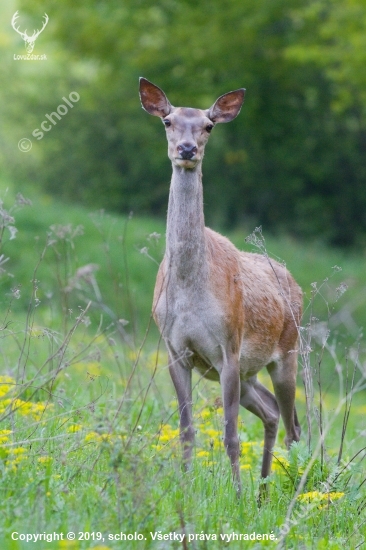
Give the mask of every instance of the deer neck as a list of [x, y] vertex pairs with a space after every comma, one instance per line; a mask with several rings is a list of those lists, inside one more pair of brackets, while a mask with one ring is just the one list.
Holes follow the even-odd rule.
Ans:
[[205, 229], [203, 207], [203, 196], [201, 163], [193, 170], [187, 170], [173, 165], [173, 172], [170, 189], [167, 222], [167, 246], [166, 253], [170, 274], [180, 286], [199, 286], [207, 277], [206, 252]]

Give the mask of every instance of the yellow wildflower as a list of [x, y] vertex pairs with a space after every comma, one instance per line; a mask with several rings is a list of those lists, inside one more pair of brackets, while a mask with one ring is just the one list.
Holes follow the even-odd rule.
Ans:
[[343, 492], [332, 492], [324, 494], [323, 500], [328, 500], [328, 499], [332, 501], [337, 500], [343, 497], [345, 493]]
[[259, 446], [257, 442], [245, 441], [246, 442], [242, 442], [241, 445], [243, 453], [258, 453], [259, 450], [258, 447]]
[[201, 430], [204, 435], [208, 435], [211, 439], [212, 438], [220, 437], [222, 434], [221, 430], [217, 430], [213, 428], [205, 428]]
[[[40, 420], [42, 415], [46, 409], [46, 405], [40, 402], [38, 403], [26, 402], [18, 398], [12, 399], [8, 398], [0, 401], [0, 413], [4, 412], [7, 407], [11, 407], [15, 411], [23, 416], [31, 415], [35, 420]], [[53, 404], [49, 404], [48, 407], [52, 409]]]
[[157, 444], [159, 445], [152, 445], [151, 447], [157, 451], [159, 452], [160, 451], [165, 448], [165, 445], [161, 445]]
[[224, 448], [224, 444], [221, 438], [213, 438], [215, 439], [210, 439], [210, 446], [214, 449], [222, 449]]
[[344, 494], [343, 492], [338, 492], [322, 493], [318, 491], [310, 491], [312, 492], [305, 493], [298, 495], [297, 499], [301, 502], [322, 501], [333, 501], [341, 498], [345, 495]]
[[22, 447], [18, 447], [10, 450], [9, 453], [17, 455], [22, 455], [20, 454], [26, 453], [26, 449]]
[[211, 415], [211, 411], [209, 409], [205, 409], [201, 411], [197, 414], [197, 417], [202, 419], [204, 420], [210, 417]]
[[40, 456], [42, 457], [38, 457], [38, 459], [37, 459], [39, 463], [46, 464], [50, 463], [53, 460], [52, 457], [48, 456]]
[[82, 425], [78, 424], [72, 424], [65, 430], [69, 433], [74, 433], [81, 430], [82, 429]]
[[209, 467], [210, 467], [216, 464], [216, 461], [208, 460], [204, 462], [204, 466]]
[[204, 423], [199, 424], [197, 425], [197, 429], [199, 432], [203, 432], [204, 429], [208, 427], [208, 424]]
[[203, 450], [196, 453], [198, 454], [196, 456], [200, 458], [203, 457], [207, 457], [211, 454], [207, 451]]
[[2, 397], [7, 394], [15, 387], [16, 383], [14, 379], [8, 376], [0, 376], [0, 397]]
[[9, 451], [8, 458], [9, 459], [4, 462], [6, 466], [14, 471], [16, 471], [16, 466], [24, 460], [28, 458], [24, 453], [26, 453], [26, 449], [20, 448], [16, 448]]
[[9, 441], [9, 439], [8, 434], [9, 436], [12, 432], [11, 430], [7, 430], [5, 429], [0, 431], [0, 445]]
[[159, 438], [159, 442], [163, 443], [166, 442], [170, 441], [179, 437], [179, 429], [173, 429], [169, 424], [165, 424], [161, 426]]
[[273, 470], [279, 472], [285, 472], [290, 466], [290, 464], [288, 460], [282, 457], [278, 457], [278, 456], [273, 459]]
[[249, 464], [242, 464], [240, 467], [241, 470], [251, 470], [251, 465]]
[[107, 442], [111, 441], [112, 437], [112, 435], [107, 433], [101, 434], [98, 433], [93, 431], [94, 432], [90, 432], [85, 436], [84, 441], [87, 442], [94, 442], [98, 443]]

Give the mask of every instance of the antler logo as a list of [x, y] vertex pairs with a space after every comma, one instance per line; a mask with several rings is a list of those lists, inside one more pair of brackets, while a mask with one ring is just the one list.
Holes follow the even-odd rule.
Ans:
[[25, 42], [25, 46], [27, 53], [32, 53], [34, 48], [35, 42], [39, 35], [43, 31], [47, 24], [49, 19], [46, 13], [44, 15], [44, 20], [42, 28], [39, 30], [34, 30], [32, 35], [30, 36], [27, 35], [26, 30], [22, 33], [16, 26], [16, 22], [19, 16], [17, 11], [13, 16], [12, 21], [12, 26], [17, 33], [22, 37]]

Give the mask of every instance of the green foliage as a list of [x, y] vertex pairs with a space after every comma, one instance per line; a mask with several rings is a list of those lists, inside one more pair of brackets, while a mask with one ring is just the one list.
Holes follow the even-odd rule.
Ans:
[[[25, 197], [17, 197], [12, 186], [3, 181], [1, 186], [9, 190], [1, 196], [3, 211], [14, 218], [6, 223], [16, 228], [15, 239], [10, 240], [10, 230], [6, 228], [0, 237], [0, 253], [6, 261], [1, 266], [6, 272], [0, 275], [1, 307], [4, 313], [11, 303], [11, 309], [18, 312], [27, 310], [34, 288], [33, 279], [37, 280], [36, 296], [43, 304], [58, 303], [65, 310], [86, 306], [92, 300], [91, 312], [96, 323], [103, 312], [105, 324], [121, 318], [129, 322], [128, 332], [142, 334], [149, 323], [153, 291], [158, 264], [163, 257], [165, 225], [161, 220], [148, 217], [122, 217], [100, 210], [94, 211], [84, 207], [61, 202], [53, 197], [28, 188]], [[304, 291], [304, 303], [307, 316], [312, 299], [313, 282], [318, 289], [316, 303], [312, 303], [313, 315], [323, 319], [330, 317], [330, 328], [337, 331], [337, 336], [342, 345], [353, 345], [366, 321], [365, 312], [366, 301], [364, 259], [358, 255], [316, 244], [303, 244], [284, 236], [275, 238], [269, 235], [264, 246], [271, 257], [284, 261]], [[250, 230], [244, 227], [227, 235], [239, 249], [258, 252], [257, 248], [244, 241]], [[46, 316], [42, 323], [51, 330], [59, 328], [60, 319]], [[91, 270], [83, 274], [82, 269], [89, 266]], [[0, 212], [0, 230], [4, 222]], [[348, 288], [344, 296], [340, 293], [343, 288]]]
[[[183, 104], [207, 108], [221, 93], [243, 86], [248, 90], [241, 116], [230, 124], [218, 127], [213, 133], [204, 164], [204, 177], [206, 212], [209, 224], [233, 227], [247, 220], [252, 225], [262, 223], [266, 231], [273, 229], [343, 245], [365, 243], [366, 225], [364, 70], [366, 13], [364, 0], [263, 1], [243, 0], [193, 2], [189, 0], [125, 1], [81, 0], [77, 3], [36, 0], [32, 4], [20, 2], [21, 12], [34, 23], [45, 10], [50, 16], [49, 26], [39, 39], [36, 47], [48, 52], [47, 64], [12, 63], [9, 89], [1, 92], [10, 108], [6, 115], [7, 140], [3, 137], [9, 168], [18, 181], [29, 179], [40, 184], [53, 194], [123, 212], [163, 214], [166, 208], [170, 170], [163, 129], [159, 123], [141, 110], [137, 92], [138, 76], [145, 76], [163, 88], [174, 105]], [[25, 155], [17, 151], [16, 145], [20, 137], [39, 127], [46, 113], [52, 112], [72, 90], [80, 93], [80, 101], [41, 141], [33, 140], [33, 150]], [[10, 28], [13, 43], [20, 50], [23, 46]]]
[[[177, 426], [178, 418], [175, 401], [168, 405], [157, 395], [148, 395], [145, 407], [141, 407], [140, 387], [153, 373], [147, 371], [134, 380], [128, 398], [122, 408], [123, 378], [117, 380], [113, 358], [103, 349], [103, 366], [95, 377], [85, 371], [91, 367], [86, 361], [83, 370], [72, 364], [59, 386], [47, 403], [37, 404], [38, 409], [44, 408], [43, 417], [35, 419], [32, 415], [32, 400], [27, 401], [28, 408], [15, 410], [10, 417], [3, 419], [0, 434], [0, 486], [3, 496], [0, 506], [3, 519], [0, 531], [1, 548], [26, 548], [26, 543], [12, 546], [11, 533], [64, 533], [95, 533], [95, 540], [79, 540], [71, 547], [77, 550], [89, 550], [99, 543], [104, 550], [121, 548], [121, 541], [109, 539], [109, 535], [139, 533], [144, 536], [144, 548], [160, 548], [160, 542], [151, 536], [157, 533], [209, 534], [217, 536], [208, 544], [197, 538], [196, 548], [222, 548], [225, 544], [219, 536], [246, 533], [273, 533], [277, 539], [274, 543], [263, 543], [264, 547], [277, 548], [285, 532], [287, 548], [338, 548], [348, 540], [355, 545], [361, 542], [364, 531], [359, 513], [365, 494], [364, 488], [356, 489], [363, 478], [361, 467], [338, 492], [325, 488], [328, 476], [316, 460], [306, 487], [297, 500], [289, 520], [285, 517], [296, 487], [287, 483], [287, 473], [276, 468], [270, 482], [271, 499], [258, 508], [256, 498], [258, 483], [262, 430], [252, 415], [245, 415], [246, 419], [240, 428], [241, 438], [251, 434], [254, 451], [250, 457], [243, 451], [240, 461], [246, 468], [242, 469], [244, 489], [242, 498], [238, 501], [232, 486], [228, 465], [220, 435], [223, 423], [222, 411], [214, 410], [214, 395], [201, 387], [195, 398], [195, 422], [198, 429], [198, 446], [192, 469], [185, 473], [181, 468], [177, 430], [166, 423]], [[298, 444], [290, 454], [288, 470], [301, 476], [301, 468], [310, 458]], [[209, 430], [215, 444], [207, 456], [198, 449]], [[8, 393], [2, 392], [0, 406], [19, 389], [14, 385]], [[65, 546], [52, 539], [46, 547], [61, 550]], [[165, 363], [159, 360], [159, 387], [163, 382], [162, 377]], [[230, 548], [243, 548], [243, 541], [231, 540]], [[141, 548], [141, 542], [129, 542], [129, 548]], [[70, 348], [79, 344], [80, 334], [76, 334]], [[129, 372], [127, 357], [124, 377]], [[110, 377], [109, 386], [106, 382], [107, 372]], [[122, 353], [119, 345], [115, 352]]]
[[[71, 546], [55, 540], [45, 543], [49, 549], [110, 550], [121, 548], [120, 540], [110, 540], [107, 535], [142, 533], [145, 548], [163, 548], [166, 541], [153, 540], [152, 535], [176, 533], [216, 535], [217, 540], [195, 539], [196, 548], [245, 548], [242, 540], [221, 541], [220, 535], [231, 536], [243, 533], [272, 533], [278, 538], [275, 543], [263, 542], [263, 547], [312, 548], [340, 548], [361, 543], [364, 536], [363, 512], [366, 500], [363, 468], [365, 421], [364, 397], [361, 391], [354, 396], [340, 465], [337, 461], [342, 429], [342, 411], [338, 396], [326, 391], [335, 378], [340, 387], [349, 367], [343, 356], [338, 360], [334, 340], [341, 337], [333, 330], [322, 375], [322, 427], [332, 424], [326, 435], [325, 453], [320, 455], [318, 424], [314, 421], [311, 451], [305, 442], [307, 427], [303, 387], [298, 388], [297, 407], [303, 431], [303, 439], [287, 453], [282, 442], [285, 430], [281, 426], [269, 483], [271, 498], [258, 509], [257, 500], [263, 431], [260, 420], [242, 410], [239, 422], [243, 495], [238, 501], [232, 486], [229, 463], [222, 440], [224, 422], [219, 385], [194, 376], [194, 421], [197, 439], [192, 469], [185, 473], [181, 467], [177, 404], [173, 388], [168, 379], [167, 356], [156, 336], [146, 341], [143, 332], [148, 322], [154, 279], [163, 246], [156, 233], [164, 228], [153, 218], [120, 218], [99, 211], [90, 215], [84, 207], [67, 205], [50, 197], [31, 192], [32, 206], [10, 188], [0, 211], [0, 254], [9, 258], [0, 274], [1, 290], [0, 344], [2, 367], [0, 378], [0, 479], [1, 503], [0, 547], [6, 550], [26, 550], [30, 543], [11, 541], [11, 533], [94, 533], [94, 539], [76, 541]], [[362, 260], [336, 251], [301, 246], [285, 237], [264, 243], [269, 252], [282, 255], [306, 288], [310, 275], [323, 282], [331, 266], [341, 262], [345, 271], [335, 270], [334, 283], [339, 285], [345, 276], [357, 301], [355, 310], [339, 295], [337, 305], [351, 327], [364, 320], [364, 308], [360, 306], [365, 274]], [[326, 322], [332, 298], [332, 286], [324, 282], [312, 287], [315, 297], [324, 301]], [[311, 365], [320, 369], [319, 348], [313, 334]], [[79, 269], [98, 262], [100, 270], [87, 270], [75, 277]], [[313, 417], [319, 409], [319, 392], [314, 392]], [[127, 541], [128, 548], [141, 548], [141, 541]], [[232, 237], [240, 247], [244, 235], [237, 233]], [[311, 315], [318, 314], [317, 303], [313, 298]], [[8, 227], [17, 227], [16, 239], [8, 240], [15, 232]], [[119, 322], [121, 316], [131, 322], [125, 326]], [[172, 549], [183, 545], [171, 543]]]

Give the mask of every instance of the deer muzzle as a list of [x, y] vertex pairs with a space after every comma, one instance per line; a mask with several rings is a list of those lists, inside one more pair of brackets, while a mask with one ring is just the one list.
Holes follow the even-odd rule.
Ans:
[[190, 160], [194, 157], [197, 152], [197, 148], [194, 144], [188, 143], [183, 143], [179, 145], [178, 145], [177, 149], [178, 153], [179, 154], [181, 159], [186, 160]]

